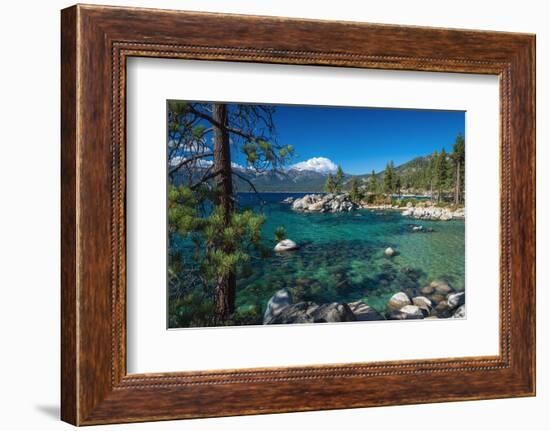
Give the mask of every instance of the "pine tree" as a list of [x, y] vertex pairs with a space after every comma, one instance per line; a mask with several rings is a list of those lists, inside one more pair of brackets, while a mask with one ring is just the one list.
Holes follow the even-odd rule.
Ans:
[[337, 193], [341, 193], [343, 184], [344, 173], [340, 165], [339, 165], [336, 172], [335, 179], [335, 184], [334, 188], [336, 192]]
[[395, 190], [398, 195], [401, 195], [401, 191], [402, 185], [400, 176], [396, 176], [395, 185]]
[[378, 183], [375, 171], [373, 169], [369, 178], [368, 186], [367, 187], [369, 192], [374, 193], [376, 193], [378, 188]]
[[[249, 210], [241, 212], [233, 211], [227, 221], [225, 210], [221, 205], [217, 205], [207, 216], [201, 217], [198, 204], [201, 200], [190, 188], [184, 185], [176, 186], [170, 184], [168, 194], [168, 221], [170, 235], [176, 233], [184, 237], [189, 236], [195, 244], [200, 244], [196, 251], [202, 276], [206, 279], [217, 284], [220, 278], [228, 277], [235, 272], [235, 266], [247, 263], [250, 259], [250, 252], [255, 249], [260, 251], [261, 228], [266, 218], [262, 215], [256, 214]], [[218, 288], [215, 293], [219, 292]]]
[[448, 167], [447, 154], [444, 148], [443, 148], [439, 155], [437, 163], [438, 169], [437, 168], [436, 182], [438, 193], [438, 202], [441, 202], [442, 198], [442, 194], [448, 183]]
[[[278, 145], [275, 139], [275, 127], [273, 119], [274, 107], [269, 105], [201, 103], [173, 102], [168, 103], [168, 174], [171, 185], [186, 184], [186, 190], [179, 190], [180, 195], [185, 193], [188, 197], [185, 202], [181, 199], [172, 200], [172, 215], [169, 219], [170, 229], [187, 238], [192, 239], [197, 249], [192, 258], [202, 273], [199, 283], [213, 300], [216, 319], [223, 322], [235, 312], [236, 276], [238, 267], [247, 262], [250, 243], [259, 243], [259, 227], [263, 222], [261, 217], [239, 209], [236, 205], [233, 176], [237, 176], [255, 191], [254, 185], [237, 170], [233, 168], [231, 158], [237, 152], [242, 152], [248, 165], [259, 171], [282, 166], [293, 151], [292, 145]], [[193, 201], [196, 208], [194, 214], [186, 204]]]
[[351, 187], [350, 196], [352, 200], [352, 201], [356, 202], [360, 200], [360, 195], [357, 177], [353, 177], [351, 181]]
[[457, 135], [453, 149], [452, 159], [454, 164], [454, 201], [455, 205], [457, 205], [464, 202], [464, 188], [465, 180], [464, 182], [465, 170], [465, 143], [464, 136], [461, 134]]
[[395, 188], [395, 180], [394, 165], [393, 161], [390, 161], [386, 166], [384, 173], [384, 192], [387, 194], [391, 194], [394, 192]]
[[325, 185], [325, 191], [328, 193], [334, 193], [335, 189], [335, 184], [333, 176], [329, 172]]
[[434, 195], [434, 187], [437, 188], [437, 178], [439, 178], [440, 160], [439, 153], [435, 150], [431, 157], [430, 162], [428, 175], [429, 179], [430, 195], [432, 199]]

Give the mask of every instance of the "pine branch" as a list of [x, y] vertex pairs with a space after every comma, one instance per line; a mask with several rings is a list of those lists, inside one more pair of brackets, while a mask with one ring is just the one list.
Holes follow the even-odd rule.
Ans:
[[201, 185], [207, 181], [214, 178], [222, 172], [219, 170], [218, 170], [205, 175], [196, 183], [190, 187], [191, 190], [195, 190]]
[[209, 115], [197, 110], [193, 107], [189, 105], [189, 108], [194, 114], [203, 119], [209, 122], [215, 126], [219, 128], [223, 128], [228, 132], [237, 135], [246, 139], [250, 141], [254, 141], [258, 139], [263, 139], [262, 137], [254, 135], [255, 134], [245, 132], [245, 131], [227, 126], [225, 126], [216, 121], [213, 117]]
[[213, 151], [208, 153], [204, 153], [196, 154], [184, 159], [177, 165], [171, 169], [169, 171], [169, 175], [171, 175], [182, 167], [196, 160], [204, 158], [213, 156], [214, 155]]
[[232, 169], [231, 173], [247, 183], [256, 194], [259, 195], [259, 193], [252, 181], [247, 178], [239, 173], [233, 170]]

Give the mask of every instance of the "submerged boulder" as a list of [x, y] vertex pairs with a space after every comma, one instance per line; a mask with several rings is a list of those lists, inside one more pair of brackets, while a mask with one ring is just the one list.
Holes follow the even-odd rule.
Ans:
[[465, 301], [465, 294], [464, 292], [460, 292], [458, 293], [452, 293], [448, 295], [447, 300], [447, 301], [449, 308], [454, 309], [464, 305]]
[[357, 320], [355, 316], [348, 305], [344, 303], [332, 303], [319, 305], [312, 302], [301, 302], [284, 307], [277, 315], [268, 320], [264, 320], [264, 324], [282, 324], [305, 323], [319, 323], [342, 322], [348, 322]]
[[438, 317], [442, 318], [446, 318], [451, 317], [452, 313], [452, 310], [447, 303], [448, 302], [444, 300], [440, 302], [439, 302], [435, 308], [435, 313]]
[[280, 314], [280, 313], [284, 308], [289, 306], [293, 302], [291, 293], [286, 289], [280, 289], [269, 299], [264, 315], [263, 321], [265, 325], [267, 323]]
[[431, 296], [430, 294], [430, 299], [431, 299], [433, 303], [437, 304], [443, 301], [445, 302], [446, 300], [446, 295], [441, 294], [434, 291], [434, 292]]
[[430, 295], [434, 293], [435, 289], [433, 286], [429, 285], [421, 288], [419, 290], [422, 295]]
[[327, 304], [323, 304], [314, 309], [312, 314], [314, 319], [314, 323], [327, 322], [348, 322], [357, 320], [354, 314], [350, 308], [347, 303], [331, 303]]
[[440, 280], [435, 280], [430, 283], [430, 286], [434, 288], [435, 292], [441, 294], [446, 295], [454, 291], [454, 290], [447, 282]]
[[295, 242], [289, 239], [285, 239], [279, 242], [278, 242], [274, 248], [274, 251], [279, 252], [297, 250], [299, 247]]
[[275, 315], [270, 319], [264, 319], [264, 324], [278, 324], [301, 323], [312, 323], [313, 321], [312, 317], [307, 311], [317, 307], [317, 305], [311, 302], [300, 302], [295, 304], [289, 305], [283, 308]]
[[465, 318], [466, 316], [466, 312], [465, 305], [462, 305], [456, 309], [452, 317], [455, 318]]
[[401, 309], [403, 307], [407, 305], [411, 305], [411, 301], [408, 295], [403, 292], [399, 292], [395, 294], [388, 300], [387, 307], [389, 311], [397, 311]]
[[409, 320], [422, 319], [425, 317], [423, 312], [418, 306], [414, 305], [405, 305], [400, 309], [392, 312], [389, 316], [393, 319], [400, 320]]
[[394, 256], [396, 252], [395, 251], [392, 247], [387, 247], [384, 251], [384, 255], [388, 257], [390, 257]]
[[432, 301], [426, 297], [422, 296], [417, 296], [412, 299], [413, 306], [414, 305], [418, 307], [419, 307], [422, 312], [423, 312], [424, 316], [429, 316], [433, 307]]
[[384, 317], [373, 308], [366, 304], [361, 301], [356, 301], [348, 304], [349, 307], [355, 316], [357, 321], [371, 321], [384, 320]]

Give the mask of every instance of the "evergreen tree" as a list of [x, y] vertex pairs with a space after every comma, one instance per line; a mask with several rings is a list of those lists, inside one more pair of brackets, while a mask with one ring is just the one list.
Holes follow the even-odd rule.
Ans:
[[333, 176], [329, 172], [325, 185], [325, 191], [328, 193], [334, 193], [335, 191], [335, 184]]
[[443, 190], [447, 187], [448, 183], [449, 173], [448, 166], [447, 154], [444, 148], [443, 148], [439, 155], [437, 162], [437, 172], [435, 181], [437, 186], [438, 194], [438, 198], [436, 199], [441, 203]]
[[401, 187], [402, 189], [401, 177], [397, 175], [396, 177], [395, 184], [395, 192], [399, 195], [401, 195]]
[[430, 193], [432, 199], [434, 195], [434, 188], [438, 189], [437, 188], [437, 179], [439, 178], [440, 164], [440, 160], [439, 153], [435, 150], [430, 159], [429, 167], [428, 169], [428, 173]]
[[344, 173], [340, 165], [339, 165], [337, 169], [334, 182], [335, 184], [334, 188], [336, 193], [341, 193], [343, 184]]
[[356, 202], [360, 200], [360, 195], [357, 177], [353, 177], [351, 181], [351, 187], [350, 196], [352, 200], [352, 201]]
[[444, 148], [440, 151], [435, 151], [427, 157], [419, 157], [408, 162], [397, 170], [394, 165], [393, 161], [388, 161], [382, 175], [382, 180], [379, 187], [375, 171], [368, 176], [367, 189], [371, 194], [380, 189], [384, 194], [401, 194], [404, 189], [408, 190], [412, 189], [418, 192], [427, 192], [435, 200], [440, 202], [452, 192], [454, 196], [453, 200], [455, 204], [463, 203], [464, 187], [464, 166], [465, 162], [464, 151], [464, 139], [463, 135], [458, 135], [453, 146], [453, 152], [448, 153]]
[[[244, 154], [248, 165], [258, 171], [274, 168], [284, 164], [293, 151], [291, 146], [278, 144], [275, 139], [273, 116], [275, 107], [268, 105], [169, 102], [168, 107], [168, 172], [170, 183], [173, 187], [169, 191], [169, 228], [183, 237], [191, 238], [197, 249], [193, 258], [201, 273], [198, 278], [214, 303], [215, 316], [221, 323], [229, 318], [235, 310], [236, 274], [238, 267], [248, 261], [248, 252], [252, 245], [259, 245], [259, 231], [264, 218], [246, 211], [240, 211], [235, 204], [233, 176], [237, 176], [255, 191], [254, 185], [237, 170], [232, 168], [231, 155], [240, 152]], [[190, 202], [195, 206], [194, 212], [190, 207]], [[185, 188], [175, 188], [177, 184]]]
[[376, 193], [378, 188], [378, 183], [375, 171], [373, 169], [369, 178], [368, 186], [367, 187], [368, 191], [372, 193]]
[[464, 202], [464, 188], [465, 180], [464, 182], [465, 172], [465, 140], [463, 134], [457, 135], [453, 149], [452, 159], [454, 164], [454, 203], [457, 205]]
[[394, 192], [395, 188], [395, 178], [394, 165], [393, 161], [390, 161], [386, 166], [384, 173], [384, 177], [383, 181], [384, 187], [384, 192], [387, 194], [391, 194]]

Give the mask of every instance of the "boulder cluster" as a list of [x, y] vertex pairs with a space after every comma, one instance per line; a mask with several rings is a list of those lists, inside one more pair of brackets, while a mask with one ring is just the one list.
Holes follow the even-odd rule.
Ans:
[[286, 288], [278, 290], [269, 300], [263, 318], [263, 324], [320, 323], [389, 320], [431, 319], [446, 318], [465, 318], [465, 292], [457, 292], [445, 281], [437, 280], [420, 289], [420, 295], [412, 297], [404, 292], [395, 293], [386, 304], [386, 311], [382, 314], [370, 306], [361, 301], [347, 303], [343, 302], [338, 302], [319, 304], [309, 301], [294, 302], [290, 291]]
[[454, 211], [447, 208], [443, 208], [432, 206], [427, 207], [409, 207], [402, 212], [403, 216], [411, 217], [416, 219], [429, 220], [435, 220], [446, 221], [459, 218], [462, 219], [465, 215], [463, 207]]
[[465, 318], [465, 292], [457, 292], [445, 281], [437, 280], [420, 289], [419, 288], [420, 295], [412, 297], [404, 292], [399, 292], [393, 295], [389, 300], [387, 304], [387, 317], [393, 320], [435, 318]]
[[292, 202], [292, 209], [296, 211], [307, 212], [336, 213], [334, 212], [348, 212], [357, 209], [358, 205], [351, 200], [348, 194], [344, 193], [338, 194], [329, 193], [327, 194], [309, 194]]
[[384, 320], [384, 317], [371, 307], [360, 301], [349, 303], [340, 303], [336, 302], [324, 304], [318, 304], [309, 301], [293, 302], [291, 293], [286, 289], [281, 289], [274, 294], [268, 302], [263, 320], [263, 324], [319, 323], [342, 322]]

